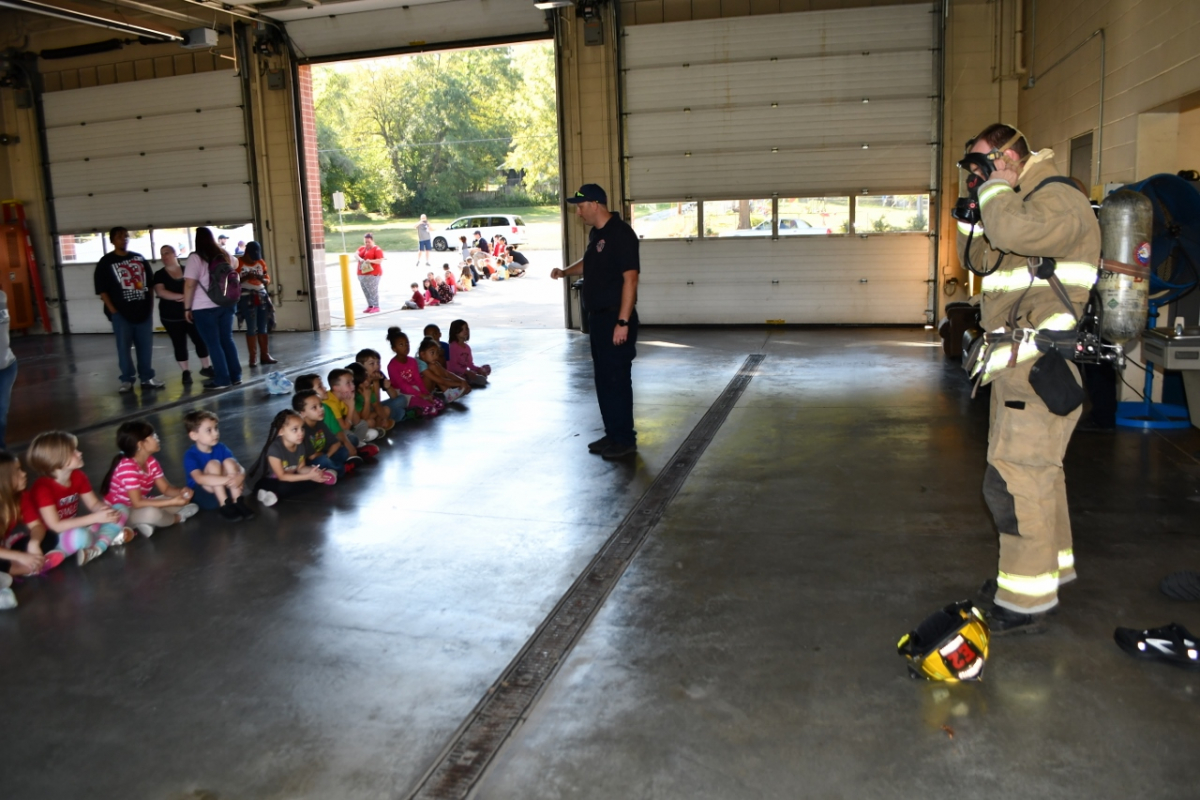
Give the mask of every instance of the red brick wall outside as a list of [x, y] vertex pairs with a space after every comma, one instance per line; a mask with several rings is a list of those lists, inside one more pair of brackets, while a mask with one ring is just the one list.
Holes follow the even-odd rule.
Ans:
[[64, 235], [60, 237], [60, 248], [63, 261], [74, 261], [76, 254], [75, 246], [76, 242], [74, 235]]
[[310, 65], [299, 65], [298, 70], [298, 89], [300, 103], [301, 131], [300, 151], [304, 160], [306, 181], [305, 196], [311, 224], [311, 246], [315, 249], [324, 249], [325, 245], [318, 151], [312, 83], [311, 69]]

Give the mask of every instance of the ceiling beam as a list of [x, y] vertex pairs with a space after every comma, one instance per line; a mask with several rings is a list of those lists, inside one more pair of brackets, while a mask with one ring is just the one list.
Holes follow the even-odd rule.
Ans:
[[[198, 17], [194, 17], [184, 13], [160, 8], [154, 5], [136, 0], [105, 0], [106, 4], [133, 9], [157, 16], [185, 23], [194, 27], [213, 27], [213, 21]], [[227, 28], [221, 32], [228, 32]]]
[[84, 6], [60, 0], [53, 2], [46, 0], [0, 0], [0, 6], [21, 11], [47, 16], [162, 41], [183, 41], [184, 37], [175, 29], [149, 21], [131, 21], [120, 15], [111, 14], [88, 6]]

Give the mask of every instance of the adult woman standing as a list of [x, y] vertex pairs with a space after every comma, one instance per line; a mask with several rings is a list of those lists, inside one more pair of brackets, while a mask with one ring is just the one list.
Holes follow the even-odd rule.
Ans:
[[279, 363], [269, 354], [268, 345], [269, 328], [273, 320], [273, 306], [267, 290], [270, 280], [266, 263], [262, 258], [261, 246], [256, 240], [245, 243], [244, 253], [240, 256], [237, 268], [241, 285], [241, 297], [237, 307], [237, 315], [246, 323], [246, 339], [249, 352], [249, 367], [256, 366], [257, 350], [261, 348], [262, 364], [272, 364]]
[[368, 304], [364, 314], [378, 313], [380, 309], [379, 304], [378, 287], [382, 271], [381, 263], [384, 259], [384, 253], [375, 243], [372, 233], [365, 233], [364, 238], [364, 245], [357, 250], [358, 272], [359, 281]]
[[179, 263], [175, 249], [170, 245], [164, 245], [159, 249], [163, 267], [153, 274], [152, 287], [159, 300], [159, 317], [172, 342], [176, 359], [182, 371], [182, 383], [189, 386], [193, 381], [190, 371], [187, 341], [191, 339], [202, 365], [200, 373], [206, 377], [213, 377], [213, 371], [206, 346], [194, 324], [187, 321], [184, 308], [184, 281], [183, 266]]
[[223, 259], [231, 265], [236, 262], [217, 244], [210, 228], [198, 227], [194, 241], [194, 251], [187, 259], [184, 270], [184, 304], [187, 320], [194, 323], [210, 352], [214, 374], [213, 378], [203, 384], [206, 389], [220, 389], [243, 383], [239, 354], [232, 336], [234, 312], [233, 306], [220, 306], [210, 299], [206, 290], [209, 285], [209, 264]]

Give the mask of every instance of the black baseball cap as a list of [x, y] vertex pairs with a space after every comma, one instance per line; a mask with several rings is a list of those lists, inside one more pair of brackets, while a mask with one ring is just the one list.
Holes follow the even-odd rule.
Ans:
[[607, 207], [607, 196], [605, 190], [597, 184], [585, 184], [571, 197], [567, 199], [567, 203], [577, 204], [585, 202], [596, 202]]

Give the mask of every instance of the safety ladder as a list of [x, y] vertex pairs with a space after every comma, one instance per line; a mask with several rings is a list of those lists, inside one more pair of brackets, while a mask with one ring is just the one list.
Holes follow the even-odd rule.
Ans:
[[49, 314], [44, 291], [33, 245], [26, 217], [23, 203], [17, 200], [6, 200], [1, 202], [3, 217], [3, 224], [19, 225], [24, 234], [27, 263], [39, 315], [46, 333], [52, 333], [51, 319]]

